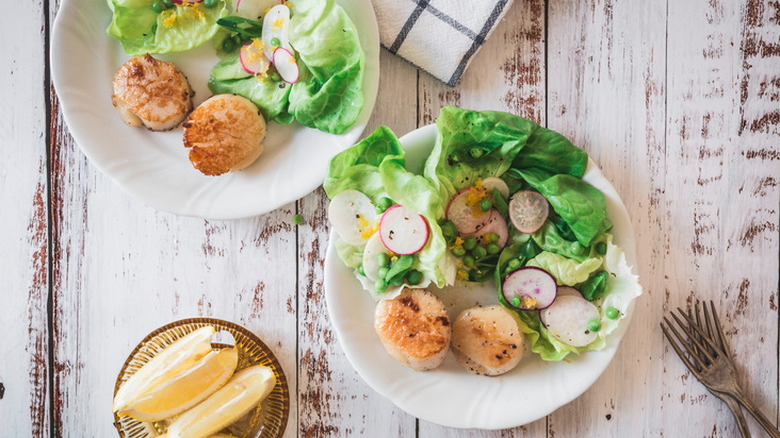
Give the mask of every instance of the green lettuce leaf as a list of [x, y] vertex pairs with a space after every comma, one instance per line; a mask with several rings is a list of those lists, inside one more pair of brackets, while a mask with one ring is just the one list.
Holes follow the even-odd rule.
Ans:
[[247, 98], [257, 105], [267, 119], [282, 123], [289, 123], [294, 119], [303, 125], [336, 134], [341, 134], [355, 123], [363, 107], [362, 81], [364, 68], [364, 56], [355, 27], [344, 10], [332, 0], [319, 1], [311, 0], [294, 1], [290, 23], [289, 38], [296, 55], [300, 72], [299, 80], [291, 85], [271, 79], [272, 74], [266, 74], [259, 79], [245, 72], [240, 64], [238, 53], [225, 57], [211, 71], [209, 87], [213, 93], [234, 93]]
[[602, 257], [591, 257], [580, 263], [576, 261], [551, 252], [543, 251], [535, 257], [527, 262], [526, 266], [537, 267], [543, 269], [552, 275], [556, 280], [559, 285], [575, 286], [588, 280], [591, 274], [598, 270], [602, 265]]
[[108, 0], [108, 4], [113, 13], [111, 22], [107, 30], [108, 35], [119, 40], [126, 54], [132, 56], [148, 53], [155, 54], [186, 51], [199, 46], [212, 38], [218, 30], [216, 20], [228, 14], [228, 2], [224, 0], [217, 0], [217, 5], [213, 8], [207, 8], [200, 4], [192, 6], [175, 6], [158, 13], [152, 9], [152, 0]]
[[532, 133], [527, 142], [512, 163], [512, 167], [517, 169], [536, 168], [544, 170], [554, 174], [567, 174], [581, 179], [586, 170], [588, 162], [588, 156], [585, 151], [573, 145], [566, 137], [561, 134], [538, 125]]
[[[424, 248], [415, 254], [413, 268], [423, 273], [423, 281], [418, 287], [433, 283], [440, 287], [450, 284], [454, 281], [456, 266], [454, 258], [448, 254], [445, 240], [438, 222], [444, 215], [444, 205], [436, 190], [427, 179], [408, 171], [405, 167], [404, 152], [397, 138], [389, 128], [382, 126], [356, 145], [338, 154], [331, 160], [328, 173], [323, 186], [330, 199], [345, 190], [359, 190], [375, 202], [382, 197], [387, 197], [424, 217], [429, 227], [429, 238]], [[360, 265], [363, 248], [349, 245], [339, 240], [335, 244], [341, 259], [349, 266], [355, 268]], [[398, 290], [390, 288], [387, 293], [379, 293], [374, 285], [357, 275], [364, 287], [376, 298], [392, 298], [391, 293]]]

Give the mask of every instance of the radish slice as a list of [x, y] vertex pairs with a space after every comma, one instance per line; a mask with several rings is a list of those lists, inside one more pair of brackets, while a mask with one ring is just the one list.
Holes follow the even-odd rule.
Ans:
[[385, 254], [392, 255], [387, 249], [381, 240], [379, 233], [375, 233], [367, 242], [363, 252], [363, 270], [366, 278], [373, 282], [375, 282], [379, 277], [378, 273], [380, 266], [378, 260], [378, 256], [383, 253]]
[[555, 279], [548, 273], [542, 269], [534, 267], [524, 267], [513, 272], [505, 278], [502, 287], [502, 293], [506, 301], [514, 307], [524, 310], [529, 310], [542, 309], [551, 305], [556, 298], [557, 288]]
[[292, 52], [282, 47], [280, 47], [273, 51], [273, 62], [276, 69], [282, 80], [290, 84], [295, 84], [298, 80], [300, 75], [300, 71], [295, 57]]
[[600, 320], [598, 308], [580, 296], [567, 295], [558, 297], [552, 305], [540, 312], [540, 319], [552, 336], [563, 343], [576, 347], [583, 347], [591, 343], [597, 338], [598, 334], [588, 328], [590, 320]]
[[[490, 220], [494, 210], [487, 212], [483, 212], [477, 207], [475, 208], [469, 200], [472, 188], [468, 188], [462, 190], [451, 199], [447, 207], [446, 214], [447, 219], [451, 221], [455, 224], [457, 230], [460, 235], [471, 235], [482, 229]], [[475, 216], [475, 209], [477, 214]]]
[[[261, 32], [262, 40], [267, 48], [271, 53], [275, 52], [277, 48], [284, 48], [292, 53], [292, 48], [289, 43], [288, 33], [290, 18], [290, 10], [286, 5], [282, 4], [273, 7], [264, 15], [262, 33]], [[275, 46], [271, 43], [274, 38], [279, 39], [279, 45]]]
[[236, 12], [239, 16], [253, 20], [257, 20], [267, 14], [270, 9], [284, 3], [280, 0], [238, 0], [236, 4]]
[[358, 246], [364, 245], [374, 232], [377, 218], [376, 209], [374, 205], [366, 195], [356, 190], [346, 190], [333, 197], [328, 209], [329, 218], [335, 230], [342, 239], [348, 244]]
[[564, 296], [576, 296], [582, 298], [583, 298], [583, 296], [581, 292], [577, 289], [573, 287], [569, 286], [559, 286], [557, 290], [557, 294], [556, 301], [559, 297]]
[[509, 216], [512, 223], [518, 231], [527, 234], [532, 234], [539, 230], [545, 222], [549, 214], [549, 204], [542, 194], [535, 191], [525, 190], [514, 193], [509, 202]]
[[379, 229], [379, 233], [383, 243], [388, 249], [396, 254], [403, 255], [413, 254], [421, 250], [428, 241], [429, 231], [427, 223], [422, 215], [417, 214], [400, 205], [394, 205], [385, 211], [380, 221]]
[[507, 224], [505, 220], [497, 210], [491, 212], [490, 220], [476, 233], [474, 235], [477, 239], [477, 243], [481, 245], [485, 235], [492, 233], [499, 235], [497, 243], [500, 248], [504, 248], [507, 242], [509, 234]]
[[183, 6], [195, 4], [204, 2], [202, 1], [204, 0], [173, 0], [173, 4], [174, 3], [178, 5], [183, 5]]
[[262, 43], [259, 39], [254, 39], [253, 41], [242, 46], [239, 53], [239, 58], [242, 68], [248, 73], [254, 75], [262, 74], [266, 72], [270, 66], [270, 62], [265, 53]]
[[509, 188], [505, 182], [501, 179], [497, 177], [489, 177], [481, 180], [481, 186], [485, 188], [490, 193], [495, 189], [497, 189], [505, 199], [509, 199]]

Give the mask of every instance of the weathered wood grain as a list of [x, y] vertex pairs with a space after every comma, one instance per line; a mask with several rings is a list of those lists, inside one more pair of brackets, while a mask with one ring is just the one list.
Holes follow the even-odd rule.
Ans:
[[[442, 106], [454, 105], [477, 110], [500, 110], [520, 115], [545, 124], [545, 4], [544, 0], [515, 1], [475, 58], [457, 86], [453, 88], [448, 87], [427, 74], [421, 74], [418, 99], [420, 108], [418, 122], [420, 126], [434, 122]], [[423, 421], [419, 421], [419, 437], [537, 437], [546, 435], [546, 419], [542, 419], [521, 427], [499, 431], [458, 430], [443, 427]]]
[[4, 156], [0, 163], [0, 206], [0, 278], [2, 282], [2, 315], [0, 319], [0, 331], [3, 335], [0, 350], [0, 424], [0, 436], [9, 431], [17, 436], [39, 436], [48, 433], [50, 417], [48, 411], [49, 374], [47, 313], [48, 289], [47, 175], [46, 168], [46, 78], [44, 49], [46, 27], [43, 1], [8, 4], [0, 19], [0, 37], [5, 41], [0, 73], [0, 142], [3, 146]]
[[[332, 436], [344, 437], [351, 436], [414, 436], [416, 420], [376, 393], [363, 382], [345, 358], [328, 319], [323, 288], [323, 264], [329, 237], [327, 210], [328, 201], [322, 189], [318, 189], [298, 202], [299, 213], [304, 217], [304, 224], [298, 227], [298, 247], [299, 269], [298, 273], [299, 369], [299, 436], [308, 438]], [[380, 124], [387, 125], [400, 135], [416, 128], [416, 87], [408, 85], [416, 83], [418, 72], [410, 65], [400, 62], [383, 49], [381, 56], [381, 68], [380, 91], [373, 115], [363, 135], [367, 136]]]

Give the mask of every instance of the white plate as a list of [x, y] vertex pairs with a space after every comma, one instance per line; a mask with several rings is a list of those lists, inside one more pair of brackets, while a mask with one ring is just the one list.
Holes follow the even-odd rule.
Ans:
[[[156, 208], [178, 214], [213, 219], [236, 219], [265, 213], [305, 195], [322, 183], [331, 157], [356, 142], [365, 127], [375, 102], [379, 79], [379, 39], [376, 19], [370, 2], [363, 0], [337, 0], [355, 23], [366, 58], [363, 83], [364, 107], [354, 126], [343, 135], [335, 135], [304, 127], [296, 122], [290, 125], [269, 124], [264, 151], [259, 160], [243, 171], [216, 177], [204, 176], [192, 167], [182, 142], [182, 132], [178, 129], [164, 133], [154, 133], [141, 128], [130, 128], [123, 123], [111, 103], [112, 79], [117, 70], [129, 57], [124, 54], [119, 43], [105, 33], [112, 16], [105, 0], [64, 0], [54, 23], [51, 48], [52, 76], [65, 119], [74, 138], [93, 165], [111, 177], [124, 190]], [[188, 78], [196, 94], [193, 103], [198, 104], [211, 95], [207, 85], [210, 70], [218, 60], [211, 41], [190, 52], [155, 56], [175, 63]]]
[[[580, 395], [593, 384], [609, 364], [628, 325], [633, 311], [633, 301], [620, 327], [611, 334], [604, 350], [569, 356], [570, 362], [545, 362], [529, 349], [518, 367], [503, 376], [496, 377], [474, 376], [461, 367], [450, 351], [442, 365], [432, 371], [418, 372], [399, 364], [386, 353], [373, 330], [374, 302], [369, 293], [363, 290], [351, 270], [340, 261], [334, 246], [334, 235], [332, 232], [325, 262], [324, 285], [329, 315], [346, 356], [359, 375], [376, 391], [410, 414], [427, 421], [450, 427], [461, 428], [502, 429], [526, 424], [542, 418]], [[613, 223], [614, 240], [625, 252], [629, 265], [635, 265], [635, 244], [629, 216], [617, 193], [592, 161], [583, 178], [604, 193], [607, 201], [607, 215]], [[465, 287], [449, 287], [442, 290], [432, 289], [445, 303], [451, 320], [462, 310], [476, 304], [496, 304], [496, 288], [487, 283], [483, 286]], [[437, 132], [434, 124], [410, 132], [400, 140], [406, 152], [407, 168], [416, 172], [432, 148]]]

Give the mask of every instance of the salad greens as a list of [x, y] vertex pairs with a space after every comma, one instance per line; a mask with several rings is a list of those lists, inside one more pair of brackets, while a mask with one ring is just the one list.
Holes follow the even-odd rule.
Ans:
[[228, 2], [224, 0], [212, 1], [207, 8], [203, 3], [176, 5], [167, 8], [160, 6], [161, 2], [153, 0], [106, 0], [113, 13], [112, 20], [107, 30], [108, 35], [120, 41], [126, 54], [132, 56], [144, 54], [155, 54], [185, 51], [199, 46], [212, 38], [218, 30], [217, 19], [228, 14]]
[[[405, 166], [404, 152], [397, 138], [389, 128], [382, 126], [356, 145], [336, 155], [330, 162], [328, 173], [323, 185], [327, 195], [330, 199], [347, 190], [358, 190], [370, 198], [375, 205], [379, 206], [384, 198], [388, 198], [425, 218], [430, 231], [428, 241], [420, 251], [411, 256], [401, 256], [396, 264], [392, 265], [385, 275], [390, 278], [413, 271], [423, 274], [418, 284], [425, 285], [431, 282], [441, 287], [454, 282], [454, 263], [448, 255], [445, 241], [437, 221], [444, 216], [444, 202], [428, 180], [407, 170]], [[355, 246], [338, 239], [336, 243], [337, 252], [347, 266], [359, 269], [365, 245]], [[362, 275], [357, 275], [365, 287], [377, 298], [388, 298], [388, 294], [384, 294]]]
[[[612, 307], [624, 312], [631, 299], [636, 296], [638, 287], [635, 283], [628, 287], [616, 287], [616, 274], [635, 281], [620, 249], [612, 244], [612, 237], [607, 233], [612, 225], [606, 218], [606, 200], [601, 192], [582, 179], [588, 165], [587, 153], [574, 145], [562, 135], [521, 117], [494, 111], [473, 111], [452, 107], [444, 107], [437, 121], [438, 135], [434, 148], [424, 166], [424, 174], [439, 191], [441, 197], [448, 200], [465, 188], [476, 187], [486, 178], [499, 177], [505, 182], [511, 193], [529, 189], [539, 193], [549, 202], [550, 210], [547, 219], [539, 229], [531, 234], [522, 233], [509, 223], [508, 227], [509, 239], [495, 262], [493, 277], [498, 288], [498, 301], [515, 314], [522, 331], [528, 335], [533, 350], [546, 360], [560, 360], [568, 354], [605, 348], [605, 337], [617, 327], [617, 322], [603, 315], [597, 339], [584, 347], [572, 347], [551, 336], [540, 320], [539, 310], [520, 310], [506, 301], [501, 289], [504, 277], [525, 266], [541, 268], [553, 276], [558, 284], [576, 287], [586, 299], [601, 309]], [[490, 200], [504, 218], [509, 216], [504, 198], [493, 188]]]
[[212, 69], [208, 87], [215, 93], [234, 93], [246, 97], [258, 106], [266, 118], [281, 123], [289, 123], [294, 119], [306, 126], [337, 134], [342, 133], [354, 124], [363, 106], [362, 84], [364, 57], [355, 27], [344, 10], [333, 1], [299, 0], [293, 5], [289, 31], [290, 43], [295, 51], [300, 73], [298, 81], [291, 85], [273, 79], [268, 75], [255, 76], [243, 70], [237, 53], [222, 60]]

